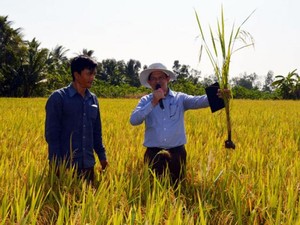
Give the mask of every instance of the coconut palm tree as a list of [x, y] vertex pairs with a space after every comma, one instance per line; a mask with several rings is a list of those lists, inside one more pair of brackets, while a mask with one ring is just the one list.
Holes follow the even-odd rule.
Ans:
[[40, 83], [40, 81], [46, 78], [47, 70], [47, 63], [49, 52], [49, 50], [45, 48], [38, 48], [40, 47], [40, 43], [34, 38], [32, 41], [28, 41], [27, 44], [28, 48], [27, 53], [22, 62], [22, 64], [18, 71], [18, 74], [22, 80], [21, 91], [22, 89], [22, 96], [24, 97], [28, 97], [32, 95]]
[[141, 68], [141, 64], [140, 62], [136, 60], [131, 59], [126, 63], [125, 67], [126, 83], [127, 83], [132, 86], [138, 87], [140, 86], [139, 77], [138, 78], [139, 71]]
[[279, 89], [280, 92], [283, 99], [297, 99], [298, 94], [299, 90], [299, 82], [300, 78], [297, 72], [295, 71], [298, 69], [296, 69], [291, 72], [289, 72], [286, 76], [280, 75], [275, 76], [275, 80], [276, 79], [271, 85]]
[[95, 50], [89, 50], [85, 48], [83, 49], [81, 54], [84, 55], [91, 57], [93, 57], [94, 51]]
[[68, 60], [68, 59], [66, 55], [69, 50], [70, 49], [64, 49], [66, 48], [61, 45], [57, 45], [50, 53], [49, 58], [53, 60], [51, 61], [55, 61], [60, 64], [63, 63], [67, 62]]
[[49, 67], [49, 73], [54, 74], [59, 74], [68, 72], [66, 70], [66, 69], [69, 65], [69, 60], [66, 55], [69, 50], [60, 45], [57, 45], [55, 48], [50, 51], [48, 61], [47, 59], [47, 63]]
[[1, 64], [4, 63], [10, 63], [13, 59], [17, 57], [17, 55], [19, 52], [20, 48], [19, 48], [23, 43], [22, 38], [23, 36], [21, 32], [21, 28], [14, 29], [11, 27], [13, 23], [12, 21], [8, 21], [8, 16], [2, 17], [4, 16], [0, 16], [0, 60]]
[[107, 60], [103, 60], [101, 64], [102, 66], [102, 71], [98, 72], [100, 73], [100, 79], [108, 82], [112, 85], [119, 85], [124, 84], [126, 79], [125, 72], [125, 64], [123, 60], [120, 61], [116, 61], [115, 59], [105, 59]]
[[49, 57], [47, 61], [48, 69], [47, 79], [42, 81], [46, 81], [48, 91], [51, 92], [52, 90], [60, 88], [67, 85], [67, 84], [71, 82], [70, 67], [70, 62], [66, 55], [69, 50], [60, 45], [58, 45], [49, 53]]
[[21, 28], [14, 29], [11, 27], [13, 23], [10, 21], [8, 21], [8, 16], [0, 16], [0, 96], [17, 96], [18, 88], [20, 85], [20, 80], [17, 71], [21, 64], [22, 59], [24, 56], [26, 51], [26, 47], [22, 39]]

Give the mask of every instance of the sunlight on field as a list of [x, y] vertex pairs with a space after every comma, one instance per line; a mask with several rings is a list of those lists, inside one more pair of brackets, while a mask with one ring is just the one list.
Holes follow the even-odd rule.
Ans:
[[[103, 134], [103, 140], [107, 150], [109, 165], [105, 173], [97, 173], [97, 183], [95, 187], [88, 186], [67, 173], [63, 179], [59, 180], [48, 170], [47, 153], [47, 146], [44, 138], [45, 98], [28, 99], [0, 98], [0, 197], [1, 201], [0, 216], [0, 224], [150, 224], [296, 224], [300, 222], [299, 216], [300, 210], [299, 198], [300, 182], [300, 101], [266, 101], [232, 100], [232, 139], [236, 145], [236, 150], [225, 149], [226, 131], [225, 113], [222, 111], [212, 114], [209, 109], [187, 111], [185, 117], [188, 142], [186, 146], [188, 154], [187, 165], [187, 181], [178, 191], [174, 190], [165, 182], [155, 181], [151, 188], [149, 181], [149, 172], [143, 167], [143, 153], [144, 125], [134, 127], [129, 124], [130, 114], [138, 102], [138, 99], [100, 99]], [[99, 160], [95, 166], [100, 169]]]

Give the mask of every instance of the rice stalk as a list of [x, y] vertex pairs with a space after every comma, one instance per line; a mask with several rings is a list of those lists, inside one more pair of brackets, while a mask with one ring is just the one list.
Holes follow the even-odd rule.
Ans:
[[[254, 42], [252, 36], [248, 32], [241, 30], [241, 29], [244, 24], [250, 17], [254, 12], [254, 11], [247, 17], [241, 25], [236, 28], [233, 23], [228, 40], [226, 34], [224, 14], [222, 5], [221, 10], [221, 19], [217, 21], [217, 34], [214, 34], [211, 26], [209, 26], [209, 34], [211, 42], [212, 47], [210, 47], [205, 37], [201, 23], [197, 12], [195, 11], [197, 21], [200, 33], [200, 37], [202, 40], [202, 44], [200, 48], [200, 54], [199, 61], [201, 61], [203, 46], [213, 67], [215, 75], [216, 75], [222, 91], [225, 89], [229, 89], [229, 75], [231, 58], [234, 53], [242, 49], [250, 46], [254, 46]], [[235, 149], [235, 145], [232, 140], [232, 129], [230, 113], [230, 97], [226, 95], [223, 96], [225, 107], [226, 114], [227, 134], [227, 139], [225, 142], [225, 147]], [[242, 45], [236, 48], [236, 42], [238, 41], [242, 42]]]

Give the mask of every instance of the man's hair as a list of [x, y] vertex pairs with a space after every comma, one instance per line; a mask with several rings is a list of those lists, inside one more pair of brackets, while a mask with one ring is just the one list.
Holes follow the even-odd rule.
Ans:
[[74, 73], [76, 72], [81, 73], [82, 70], [86, 69], [90, 70], [94, 70], [97, 66], [97, 62], [95, 60], [88, 56], [84, 55], [79, 55], [72, 59], [71, 64], [71, 72], [73, 80], [73, 81], [75, 80]]

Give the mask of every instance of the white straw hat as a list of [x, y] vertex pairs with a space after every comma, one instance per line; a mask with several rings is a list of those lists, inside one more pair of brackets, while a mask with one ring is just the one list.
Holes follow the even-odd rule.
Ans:
[[150, 65], [149, 66], [149, 67], [141, 72], [139, 76], [140, 83], [144, 86], [150, 88], [151, 88], [147, 81], [150, 74], [155, 71], [161, 71], [165, 73], [166, 75], [170, 77], [170, 81], [175, 80], [176, 80], [176, 75], [171, 71], [166, 68], [167, 67], [160, 63], [154, 63]]

